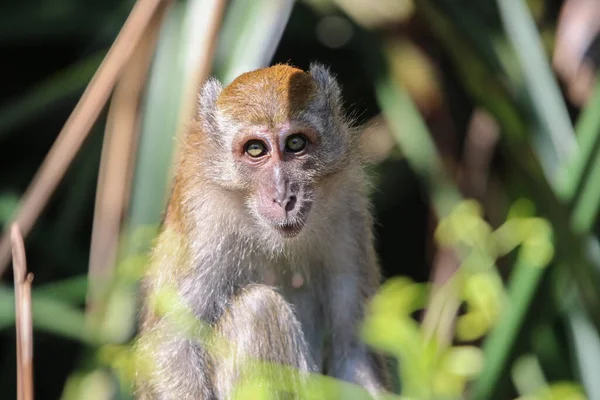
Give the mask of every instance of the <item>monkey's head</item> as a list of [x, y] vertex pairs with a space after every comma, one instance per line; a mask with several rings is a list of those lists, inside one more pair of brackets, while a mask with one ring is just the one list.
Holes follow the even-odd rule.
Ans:
[[201, 90], [198, 121], [215, 150], [216, 157], [206, 157], [203, 164], [210, 170], [209, 179], [231, 192], [240, 194], [249, 219], [254, 223], [258, 220], [260, 229], [267, 229], [278, 233], [281, 237], [291, 238], [300, 234], [308, 224], [319, 223], [319, 208], [328, 208], [327, 199], [331, 197], [324, 194], [336, 180], [336, 174], [343, 170], [353, 155], [354, 139], [342, 110], [339, 85], [326, 68], [313, 64], [308, 73], [283, 64], [242, 74], [224, 89], [215, 78], [210, 78]]

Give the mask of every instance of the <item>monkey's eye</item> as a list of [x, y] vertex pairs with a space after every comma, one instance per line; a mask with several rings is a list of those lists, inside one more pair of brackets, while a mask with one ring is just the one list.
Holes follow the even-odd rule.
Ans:
[[245, 148], [245, 152], [251, 157], [255, 158], [263, 156], [267, 151], [267, 149], [265, 145], [262, 141], [256, 140], [251, 140], [246, 144]]
[[296, 153], [301, 151], [305, 149], [309, 140], [304, 135], [300, 134], [295, 134], [288, 137], [286, 141], [285, 148], [286, 152]]

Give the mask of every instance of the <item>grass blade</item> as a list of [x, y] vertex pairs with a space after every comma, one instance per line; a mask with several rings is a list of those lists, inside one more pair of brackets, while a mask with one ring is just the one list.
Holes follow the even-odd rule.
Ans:
[[600, 82], [598, 82], [595, 87], [591, 98], [580, 115], [575, 128], [579, 151], [574, 154], [562, 163], [562, 167], [557, 178], [557, 193], [564, 201], [573, 201], [576, 199], [577, 191], [582, 185], [585, 175], [585, 171], [588, 164], [594, 153], [597, 153], [600, 122], [600, 114], [597, 109], [600, 109]]
[[[555, 153], [555, 157], [548, 158], [563, 160], [573, 154], [577, 147], [573, 130], [568, 113], [557, 84], [544, 53], [542, 44], [534, 22], [523, 0], [498, 0], [498, 6], [507, 34], [513, 45], [525, 77], [525, 82], [540, 123], [546, 133], [553, 147], [546, 146], [547, 151]], [[546, 161], [544, 168], [550, 182], [556, 182], [557, 165]]]
[[[84, 314], [78, 309], [72, 306], [66, 304], [62, 301], [44, 294], [37, 294], [34, 289], [32, 296], [32, 318], [34, 328], [55, 334], [61, 337], [77, 340], [83, 343], [93, 343], [90, 337], [86, 334]], [[14, 326], [15, 322], [15, 311], [13, 306], [15, 299], [14, 291], [3, 285], [0, 288], [0, 330], [6, 329]]]
[[162, 23], [157, 44], [156, 51], [147, 86], [146, 95], [142, 105], [141, 130], [127, 222], [127, 228], [130, 232], [141, 226], [153, 226], [158, 225], [168, 191], [169, 169], [173, 152], [174, 138], [177, 127], [182, 87], [183, 66], [180, 58], [181, 44], [181, 29], [184, 19], [185, 5], [176, 1], [168, 9]]
[[497, 383], [505, 371], [505, 366], [511, 356], [511, 350], [528, 311], [542, 277], [545, 272], [544, 268], [538, 268], [519, 262], [513, 269], [508, 286], [508, 292], [509, 304], [503, 316], [487, 337], [484, 343], [484, 350], [486, 362], [484, 369], [476, 381], [473, 390], [473, 399], [489, 399], [496, 388]]
[[266, 66], [270, 61], [274, 54], [290, 15], [294, 4], [294, 0], [284, 0], [275, 2], [268, 0], [257, 0], [250, 2], [232, 2], [224, 23], [224, 28], [216, 58], [219, 63], [218, 74], [224, 83], [230, 82], [236, 77], [242, 73]]

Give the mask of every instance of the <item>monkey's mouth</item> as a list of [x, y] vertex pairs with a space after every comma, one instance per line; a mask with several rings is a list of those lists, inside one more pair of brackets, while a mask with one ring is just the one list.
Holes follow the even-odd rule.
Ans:
[[285, 238], [292, 238], [298, 235], [301, 231], [304, 225], [303, 223], [299, 222], [287, 222], [275, 225], [275, 229]]
[[312, 201], [303, 201], [294, 211], [285, 213], [287, 215], [278, 215], [274, 218], [270, 215], [267, 214], [264, 218], [268, 224], [269, 227], [275, 231], [282, 237], [287, 239], [296, 237], [300, 234], [307, 222], [308, 216], [312, 206]]

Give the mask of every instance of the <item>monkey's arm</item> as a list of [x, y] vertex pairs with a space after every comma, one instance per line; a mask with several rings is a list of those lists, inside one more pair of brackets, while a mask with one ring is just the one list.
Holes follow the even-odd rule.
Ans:
[[373, 394], [389, 388], [387, 373], [383, 360], [369, 350], [359, 336], [359, 325], [364, 315], [364, 305], [361, 301], [357, 300], [360, 296], [358, 292], [356, 277], [350, 276], [337, 277], [337, 282], [333, 283], [330, 289], [333, 296], [330, 300], [330, 312], [332, 313], [330, 355], [328, 370], [330, 375], [337, 378], [356, 383], [364, 387]]
[[140, 330], [136, 347], [136, 353], [139, 364], [137, 369], [136, 384], [136, 398], [145, 400], [154, 399], [215, 399], [211, 383], [212, 363], [203, 343], [207, 332], [201, 328], [208, 326], [203, 321], [209, 321], [215, 309], [212, 302], [207, 302], [202, 310], [197, 308], [189, 294], [182, 290], [189, 285], [188, 280], [193, 267], [184, 235], [178, 234], [167, 226], [160, 233], [140, 289]]
[[182, 259], [179, 247], [169, 253], [165, 247], [165, 235], [161, 234], [148, 274], [142, 282], [140, 293], [141, 306], [140, 331], [136, 345], [136, 353], [138, 363], [136, 381], [136, 398], [142, 400], [198, 399], [206, 400], [215, 398], [211, 381], [213, 366], [204, 342], [210, 332], [205, 329], [208, 325], [204, 323], [211, 315], [197, 315], [192, 310], [192, 306], [179, 289], [182, 279], [174, 268]]
[[[387, 369], [383, 359], [370, 351], [359, 335], [360, 324], [364, 318], [367, 301], [373, 296], [379, 285], [380, 277], [379, 267], [367, 222], [363, 226], [354, 227], [355, 232], [364, 232], [364, 236], [359, 238], [353, 243], [345, 243], [338, 253], [343, 255], [337, 262], [337, 274], [331, 276], [327, 286], [329, 309], [330, 315], [331, 349], [330, 360], [328, 368], [331, 375], [341, 379], [359, 384], [374, 394], [383, 390], [390, 389], [390, 382]], [[353, 221], [359, 224], [364, 221]]]

